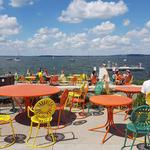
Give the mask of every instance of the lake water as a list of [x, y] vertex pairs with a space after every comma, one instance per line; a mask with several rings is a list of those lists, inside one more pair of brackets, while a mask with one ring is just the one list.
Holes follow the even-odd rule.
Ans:
[[8, 57], [0, 56], [0, 73], [1, 75], [9, 72], [15, 73], [16, 71], [20, 74], [25, 74], [27, 69], [30, 68], [31, 72], [36, 73], [39, 67], [40, 68], [47, 68], [50, 74], [59, 74], [62, 69], [64, 69], [65, 73], [65, 74], [80, 73], [85, 73], [90, 74], [92, 70], [92, 69], [95, 65], [98, 68], [103, 63], [109, 64], [107, 63], [109, 62], [112, 64], [117, 63], [119, 67], [120, 66], [125, 66], [123, 65], [132, 66], [136, 66], [140, 63], [142, 63], [142, 66], [146, 69], [143, 71], [135, 71], [137, 72], [132, 71], [133, 74], [135, 79], [141, 79], [143, 80], [148, 79], [148, 75], [150, 74], [150, 56], [148, 55], [138, 55], [140, 56], [134, 55], [129, 55], [125, 56], [121, 55], [117, 55], [117, 56], [70, 56], [43, 56], [22, 56], [20, 57], [20, 61], [14, 61], [15, 57]]

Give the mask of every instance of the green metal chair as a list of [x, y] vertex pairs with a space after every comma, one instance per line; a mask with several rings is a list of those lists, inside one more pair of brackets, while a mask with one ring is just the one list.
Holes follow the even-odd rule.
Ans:
[[[100, 82], [97, 82], [95, 87], [94, 90], [94, 94], [90, 96], [97, 95], [101, 95], [103, 91], [104, 87], [103, 89], [104, 83], [99, 81]], [[88, 113], [90, 113], [90, 109], [92, 106], [92, 104], [90, 102], [86, 105], [88, 109]], [[101, 108], [100, 106], [99, 108]]]
[[131, 120], [132, 122], [127, 124], [126, 127], [125, 133], [125, 137], [124, 146], [123, 145], [122, 150], [126, 147], [127, 137], [131, 137], [129, 136], [128, 135], [128, 131], [132, 132], [133, 134], [133, 141], [131, 145], [130, 146], [130, 150], [132, 150], [134, 144], [136, 139], [139, 134], [142, 135], [144, 135], [145, 139], [144, 138], [145, 147], [149, 147], [148, 146], [146, 141], [148, 137], [149, 143], [150, 143], [149, 135], [150, 127], [150, 106], [144, 105], [137, 107], [131, 114]]

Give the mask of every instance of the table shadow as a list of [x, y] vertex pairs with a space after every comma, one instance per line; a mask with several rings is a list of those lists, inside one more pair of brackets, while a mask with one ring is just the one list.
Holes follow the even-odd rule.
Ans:
[[[66, 110], [65, 109], [61, 115], [60, 125], [68, 125], [72, 124], [72, 123], [76, 118], [76, 117], [75, 113], [74, 113]], [[26, 112], [24, 112], [22, 113], [17, 114], [15, 118], [16, 122], [17, 122], [24, 125], [29, 126], [30, 126], [31, 120], [30, 122], [30, 117], [29, 119]], [[53, 116], [53, 120], [51, 122], [51, 126], [57, 126], [58, 116], [58, 111], [56, 111]]]

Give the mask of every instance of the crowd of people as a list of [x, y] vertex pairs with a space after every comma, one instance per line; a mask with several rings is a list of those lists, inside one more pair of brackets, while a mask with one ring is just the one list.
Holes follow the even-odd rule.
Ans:
[[133, 76], [130, 70], [127, 70], [124, 72], [123, 73], [117, 69], [114, 70], [112, 76], [110, 80], [109, 74], [106, 68], [106, 64], [102, 64], [99, 68], [99, 72], [97, 74], [96, 69], [94, 66], [90, 79], [91, 77], [91, 84], [95, 84], [94, 85], [98, 82], [96, 81], [101, 81], [106, 83], [106, 87], [109, 82], [110, 84], [110, 81], [114, 83], [112, 84], [118, 85], [131, 84], [133, 80]]

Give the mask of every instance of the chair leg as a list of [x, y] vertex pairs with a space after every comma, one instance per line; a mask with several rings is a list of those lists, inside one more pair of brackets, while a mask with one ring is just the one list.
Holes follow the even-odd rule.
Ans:
[[134, 133], [134, 136], [132, 144], [130, 150], [132, 150], [133, 146], [135, 142], [136, 136], [137, 138], [137, 133]]
[[82, 110], [84, 114], [84, 109], [85, 103], [82, 103]]
[[71, 102], [70, 107], [70, 111], [71, 111], [73, 106], [73, 102]]
[[27, 140], [26, 139], [26, 144], [30, 144], [28, 143], [30, 138], [31, 138], [32, 132], [33, 122], [31, 121], [29, 133]]
[[59, 110], [58, 123], [57, 122], [58, 129], [60, 124], [60, 119], [62, 110]]
[[51, 135], [52, 139], [52, 141], [51, 145], [52, 145], [56, 143], [56, 137], [55, 137], [51, 127], [50, 123], [47, 124], [48, 128], [48, 134]]
[[38, 136], [38, 132], [40, 127], [40, 123], [38, 123], [38, 124], [35, 136], [33, 141], [33, 145], [35, 145], [37, 134]]
[[15, 139], [15, 134], [13, 124], [12, 125], [12, 120], [10, 120], [10, 123], [13, 135], [14, 141]]
[[88, 109], [88, 115], [90, 113], [90, 109], [92, 105], [90, 102], [86, 105]]
[[[9, 147], [10, 146], [14, 144], [16, 139], [15, 138], [15, 134], [13, 125], [11, 120], [10, 119], [10, 124], [12, 132], [13, 137], [13, 141], [11, 143], [4, 145], [0, 146], [0, 149]], [[0, 137], [1, 135], [1, 127], [0, 129]]]
[[128, 130], [126, 128], [125, 131], [125, 139], [123, 147], [120, 149], [123, 150], [126, 146], [127, 138], [128, 132], [127, 134]]

